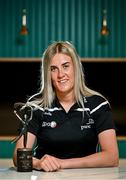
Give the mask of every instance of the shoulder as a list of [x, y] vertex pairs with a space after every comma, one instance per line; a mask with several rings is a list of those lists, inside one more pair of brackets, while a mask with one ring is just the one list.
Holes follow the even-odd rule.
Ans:
[[93, 113], [93, 112], [103, 109], [107, 109], [105, 108], [110, 109], [110, 105], [108, 101], [105, 97], [98, 95], [93, 95], [89, 97], [86, 97], [87, 103], [87, 105], [85, 105], [89, 107], [91, 112]]
[[86, 97], [86, 100], [92, 104], [95, 104], [93, 105], [97, 104], [96, 105], [101, 103], [105, 102], [109, 103], [107, 99], [105, 97], [98, 95], [91, 95], [93, 96]]
[[32, 108], [32, 114], [34, 118], [33, 119], [35, 118], [36, 119], [41, 116], [43, 116], [44, 108], [34, 103], [30, 104], [30, 105]]

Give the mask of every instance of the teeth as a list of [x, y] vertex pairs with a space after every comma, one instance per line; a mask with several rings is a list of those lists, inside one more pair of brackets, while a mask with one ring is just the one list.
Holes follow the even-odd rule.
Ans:
[[63, 83], [67, 81], [68, 80], [61, 80], [60, 83]]

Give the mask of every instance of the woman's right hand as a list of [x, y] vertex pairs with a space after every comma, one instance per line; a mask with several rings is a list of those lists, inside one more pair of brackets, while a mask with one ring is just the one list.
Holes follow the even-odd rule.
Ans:
[[46, 172], [51, 172], [56, 171], [60, 169], [61, 169], [61, 167], [59, 159], [53, 156], [47, 154], [45, 155], [40, 159], [33, 158], [33, 168], [39, 170], [44, 170]]

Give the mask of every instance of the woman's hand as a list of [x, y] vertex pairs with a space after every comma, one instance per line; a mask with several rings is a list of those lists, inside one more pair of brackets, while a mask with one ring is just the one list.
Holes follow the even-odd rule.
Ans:
[[47, 172], [51, 172], [56, 171], [60, 169], [61, 169], [60, 160], [59, 159], [47, 154], [45, 155], [40, 159], [33, 158], [33, 168], [37, 169], [38, 170], [43, 170]]

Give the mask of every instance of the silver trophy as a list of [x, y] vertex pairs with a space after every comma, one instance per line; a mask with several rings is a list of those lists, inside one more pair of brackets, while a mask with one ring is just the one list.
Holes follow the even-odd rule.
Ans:
[[32, 149], [26, 147], [27, 143], [27, 135], [28, 125], [30, 121], [32, 118], [33, 114], [33, 110], [32, 106], [22, 103], [19, 102], [14, 104], [14, 112], [17, 117], [21, 122], [22, 124], [22, 128], [20, 133], [18, 137], [15, 138], [12, 142], [12, 143], [17, 142], [23, 135], [23, 146], [25, 147], [21, 148], [18, 148], [17, 151], [17, 171], [22, 172], [31, 172], [32, 170]]

